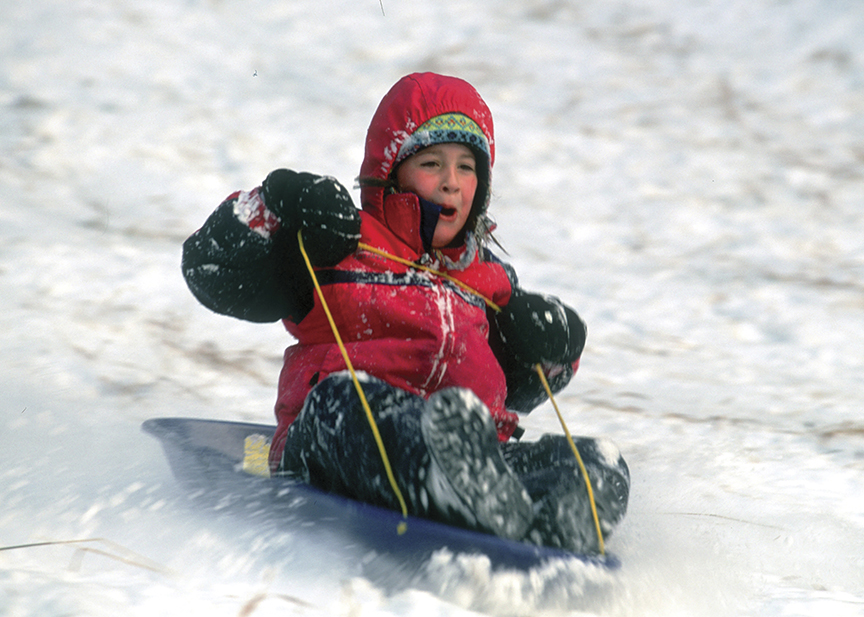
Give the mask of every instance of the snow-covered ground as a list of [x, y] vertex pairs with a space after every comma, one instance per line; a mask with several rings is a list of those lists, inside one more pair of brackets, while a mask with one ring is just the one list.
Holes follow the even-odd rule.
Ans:
[[[77, 539], [89, 542], [0, 550], [0, 615], [463, 615], [471, 612], [536, 615], [864, 615], [864, 10], [858, 0], [481, 0], [405, 2], [376, 0], [27, 0], [1, 0], [0, 50], [0, 547]], [[276, 166], [333, 174], [350, 187], [360, 164], [365, 129], [379, 99], [399, 76], [417, 69], [464, 76], [482, 92], [496, 118], [498, 157], [493, 185], [499, 234], [526, 288], [555, 293], [577, 308], [590, 326], [581, 372], [559, 399], [572, 432], [614, 438], [629, 461], [634, 480], [630, 513], [608, 545], [624, 565], [611, 576], [577, 570], [488, 574], [482, 560], [438, 559], [424, 585], [386, 588], [361, 570], [361, 557], [308, 532], [192, 507], [172, 478], [157, 443], [138, 429], [145, 418], [174, 415], [269, 422], [282, 351], [291, 342], [280, 326], [248, 324], [209, 314], [187, 292], [179, 271], [180, 244], [229, 192], [255, 186]], [[560, 430], [550, 406], [527, 417], [528, 437]]]

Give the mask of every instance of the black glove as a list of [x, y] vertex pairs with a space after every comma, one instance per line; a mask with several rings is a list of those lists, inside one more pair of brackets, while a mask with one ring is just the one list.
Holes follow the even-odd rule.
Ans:
[[495, 315], [495, 319], [499, 335], [507, 353], [523, 366], [532, 366], [538, 363], [545, 364], [573, 364], [581, 355], [586, 340], [586, 327], [577, 314], [555, 297], [516, 292], [504, 309]]
[[262, 192], [265, 205], [280, 219], [284, 230], [294, 236], [301, 229], [305, 249], [312, 264], [317, 267], [333, 267], [356, 250], [360, 236], [360, 216], [347, 190], [334, 178], [306, 173], [299, 173], [285, 169], [277, 169], [269, 174], [262, 184]]

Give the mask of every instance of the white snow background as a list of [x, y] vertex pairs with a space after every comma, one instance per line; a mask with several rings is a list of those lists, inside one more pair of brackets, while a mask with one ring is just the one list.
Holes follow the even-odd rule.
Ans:
[[[864, 615], [864, 6], [857, 0], [483, 0], [407, 2], [370, 0], [27, 0], [1, 0], [0, 33], [0, 547], [77, 539], [89, 542], [0, 550], [0, 616], [71, 615], [536, 615]], [[177, 415], [270, 423], [282, 349], [292, 342], [279, 325], [253, 325], [210, 314], [186, 290], [179, 268], [181, 243], [231, 191], [255, 187], [271, 169], [284, 166], [334, 175], [350, 188], [359, 168], [366, 126], [380, 98], [400, 76], [419, 69], [463, 76], [477, 87], [493, 111], [498, 135], [493, 207], [501, 239], [526, 288], [556, 294], [578, 310], [590, 327], [581, 372], [558, 398], [572, 433], [610, 436], [628, 459], [633, 479], [630, 511], [607, 547], [623, 562], [616, 573], [578, 572], [489, 573], [482, 559], [438, 558], [425, 584], [386, 587], [363, 575], [362, 556], [318, 537], [315, 531], [196, 509], [174, 482], [159, 445], [138, 428], [146, 418]], [[562, 430], [547, 404], [526, 419], [527, 439]]]

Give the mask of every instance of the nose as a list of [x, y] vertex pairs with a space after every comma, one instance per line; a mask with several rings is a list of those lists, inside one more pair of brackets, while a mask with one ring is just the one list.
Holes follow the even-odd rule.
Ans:
[[442, 172], [441, 189], [446, 192], [457, 192], [459, 187], [457, 179], [456, 166], [454, 165], [449, 165], [444, 167]]

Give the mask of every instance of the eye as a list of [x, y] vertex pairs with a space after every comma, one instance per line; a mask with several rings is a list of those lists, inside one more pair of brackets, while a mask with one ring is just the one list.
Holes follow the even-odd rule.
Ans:
[[476, 173], [476, 165], [474, 160], [466, 160], [459, 162], [458, 165], [459, 170], [465, 173], [469, 173], [473, 174]]

